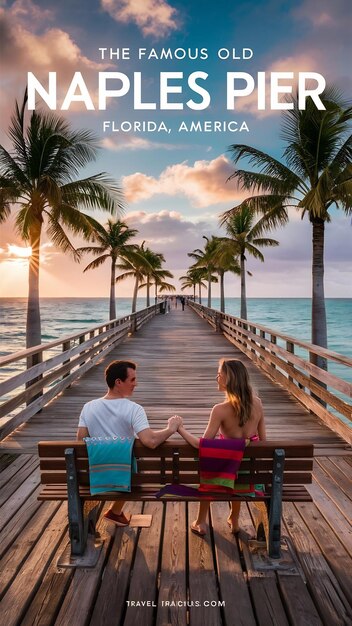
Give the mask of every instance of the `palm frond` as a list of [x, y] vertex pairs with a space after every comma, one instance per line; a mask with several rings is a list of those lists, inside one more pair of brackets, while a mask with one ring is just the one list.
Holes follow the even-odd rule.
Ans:
[[[95, 269], [101, 266], [104, 262], [110, 258], [109, 254], [104, 254], [99, 257], [95, 259], [86, 266], [83, 271], [85, 272], [91, 270]], [[80, 250], [78, 247], [77, 252], [80, 252]]]
[[246, 244], [246, 249], [254, 258], [258, 259], [262, 262], [264, 262], [264, 256], [261, 251], [252, 244], [248, 242]]
[[63, 229], [61, 225], [48, 214], [49, 221], [48, 225], [47, 232], [53, 243], [65, 253], [71, 253], [75, 261], [79, 261], [80, 257], [79, 253], [76, 250]]

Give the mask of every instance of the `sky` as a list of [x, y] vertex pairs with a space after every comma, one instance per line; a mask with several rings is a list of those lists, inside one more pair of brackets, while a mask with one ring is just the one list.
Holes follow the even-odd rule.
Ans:
[[[165, 267], [175, 275], [174, 284], [179, 292], [178, 278], [185, 274], [191, 262], [187, 253], [204, 245], [203, 236], [226, 234], [219, 226], [219, 215], [247, 197], [228, 177], [235, 171], [229, 146], [235, 143], [250, 144], [281, 159], [284, 147], [280, 136], [281, 113], [270, 106], [270, 72], [294, 72], [293, 78], [282, 82], [295, 88], [298, 72], [315, 72], [323, 75], [327, 83], [337, 85], [348, 98], [352, 93], [350, 28], [352, 12], [350, 0], [255, 1], [169, 0], [17, 0], [13, 2], [0, 0], [1, 90], [1, 144], [11, 147], [7, 131], [16, 100], [21, 101], [27, 82], [27, 73], [31, 72], [48, 89], [48, 72], [56, 72], [57, 87], [56, 114], [65, 117], [76, 128], [90, 128], [97, 134], [100, 146], [97, 159], [81, 176], [106, 171], [120, 183], [126, 197], [126, 210], [120, 217], [139, 232], [134, 242], [142, 242], [166, 258]], [[248, 268], [254, 276], [248, 278], [247, 293], [248, 297], [309, 297], [311, 292], [311, 225], [292, 209], [289, 225], [268, 235], [280, 241], [279, 247], [263, 249], [265, 263], [248, 258]], [[78, 264], [55, 248], [45, 235], [42, 242], [41, 297], [109, 297], [109, 264], [83, 274], [83, 268], [93, 259], [87, 256]], [[331, 223], [326, 225], [325, 292], [327, 297], [352, 297], [351, 264], [352, 259], [351, 220], [341, 211], [333, 211]], [[12, 217], [1, 226], [0, 245], [1, 297], [27, 296], [28, 260], [26, 246], [14, 229], [15, 209]], [[250, 94], [233, 98], [227, 110], [227, 73], [242, 72], [253, 77], [256, 86]], [[75, 72], [81, 72], [87, 92], [85, 102], [72, 102], [67, 110], [61, 110]], [[106, 110], [99, 110], [98, 84], [99, 74], [119, 71], [121, 79], [108, 82], [108, 89], [119, 91], [119, 95], [107, 98]], [[258, 110], [257, 72], [265, 72], [265, 110]], [[227, 276], [226, 296], [239, 297], [239, 278]], [[131, 296], [132, 286], [128, 281], [117, 286], [117, 296]], [[168, 83], [169, 95], [162, 86], [167, 72], [178, 72]], [[105, 224], [108, 216], [96, 211], [95, 217]], [[42, 98], [37, 97], [38, 108], [49, 110]], [[246, 81], [238, 81], [235, 86], [243, 90]], [[81, 246], [85, 243], [72, 237], [74, 243]], [[192, 130], [191, 123], [202, 130]], [[87, 110], [88, 99], [93, 110]]]

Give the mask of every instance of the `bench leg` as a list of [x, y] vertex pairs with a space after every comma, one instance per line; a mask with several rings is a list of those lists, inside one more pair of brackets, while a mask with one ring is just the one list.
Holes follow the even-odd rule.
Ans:
[[85, 527], [83, 513], [83, 505], [79, 493], [77, 470], [75, 462], [75, 452], [73, 448], [67, 448], [65, 452], [67, 480], [68, 508], [69, 533], [71, 544], [71, 554], [74, 556], [79, 556], [83, 554], [86, 544]]
[[274, 453], [273, 468], [273, 476], [272, 491], [269, 510], [269, 527], [268, 548], [269, 558], [279, 559], [281, 555], [281, 549], [280, 545], [281, 539], [281, 527], [282, 505], [282, 495], [283, 477], [285, 458], [285, 451], [282, 449], [276, 449]]
[[68, 516], [69, 526], [70, 548], [69, 553], [66, 549], [58, 562], [58, 567], [94, 567], [99, 557], [103, 542], [97, 540], [96, 529], [96, 522], [99, 505], [98, 501], [83, 501], [79, 494], [79, 488], [76, 464], [75, 461], [75, 452], [73, 448], [67, 448], [65, 452], [67, 479], [68, 503]]

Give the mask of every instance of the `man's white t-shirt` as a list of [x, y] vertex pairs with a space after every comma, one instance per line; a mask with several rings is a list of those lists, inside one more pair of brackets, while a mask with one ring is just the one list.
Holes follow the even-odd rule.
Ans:
[[79, 419], [79, 427], [87, 427], [90, 437], [134, 437], [142, 430], [149, 428], [149, 425], [146, 413], [143, 407], [127, 398], [108, 399], [100, 398], [89, 402], [84, 405]]

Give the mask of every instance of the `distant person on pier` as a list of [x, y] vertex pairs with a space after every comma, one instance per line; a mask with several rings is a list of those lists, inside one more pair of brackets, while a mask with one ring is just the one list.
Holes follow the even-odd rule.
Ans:
[[182, 311], [184, 311], [185, 305], [185, 297], [181, 296], [183, 297], [180, 298], [182, 307]]
[[[181, 422], [181, 418], [176, 416], [169, 418], [167, 427], [161, 430], [155, 431], [150, 428], [145, 410], [141, 405], [137, 404], [129, 399], [132, 395], [137, 384], [136, 365], [133, 361], [112, 361], [105, 370], [105, 377], [108, 388], [107, 393], [101, 398], [90, 401], [84, 405], [79, 420], [77, 435], [77, 440], [82, 440], [86, 437], [134, 437], [138, 436], [142, 444], [150, 448], [155, 448], [175, 433]], [[120, 500], [113, 503], [112, 507], [105, 513], [104, 517], [119, 526], [125, 526], [129, 525], [129, 519], [123, 512], [124, 501]]]
[[[254, 395], [246, 368], [241, 361], [221, 359], [216, 377], [219, 391], [225, 392], [225, 400], [221, 403], [214, 406], [211, 412], [209, 421], [203, 436], [204, 439], [215, 439], [218, 434], [221, 439], [245, 439], [251, 441], [266, 439], [266, 434], [262, 404], [260, 399]], [[209, 509], [209, 501], [201, 501], [199, 505], [198, 517], [191, 525], [191, 530], [196, 534], [202, 536], [206, 534], [206, 520]], [[239, 530], [239, 524], [240, 502], [232, 501], [230, 514], [227, 520], [233, 534], [237, 534]], [[200, 439], [187, 431], [181, 422], [178, 431], [185, 440], [194, 447], [199, 448]]]

